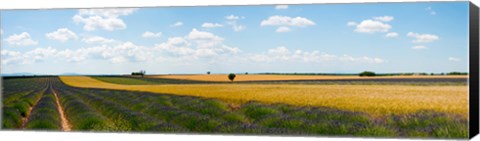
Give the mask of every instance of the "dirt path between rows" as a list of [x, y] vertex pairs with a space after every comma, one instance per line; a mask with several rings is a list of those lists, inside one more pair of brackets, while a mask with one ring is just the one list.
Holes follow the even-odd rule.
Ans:
[[30, 117], [31, 113], [33, 109], [37, 104], [43, 96], [45, 94], [46, 90], [47, 89], [43, 90], [42, 96], [39, 96], [41, 97], [37, 99], [33, 105], [34, 106], [29, 107], [29, 109], [27, 113], [26, 112], [27, 116], [26, 117], [22, 117], [22, 124], [20, 128], [21, 129], [25, 129], [26, 124], [27, 124]]
[[33, 108], [33, 107], [34, 106], [30, 107], [27, 113], [28, 116], [24, 117], [22, 117], [22, 124], [20, 128], [23, 129], [25, 129], [26, 123], [27, 123], [30, 116], [30, 114]]
[[71, 131], [71, 128], [69, 123], [64, 113], [63, 108], [60, 103], [59, 100], [58, 96], [54, 89], [50, 86], [51, 90], [55, 97], [55, 99], [59, 113], [60, 113], [61, 123], [62, 131]]

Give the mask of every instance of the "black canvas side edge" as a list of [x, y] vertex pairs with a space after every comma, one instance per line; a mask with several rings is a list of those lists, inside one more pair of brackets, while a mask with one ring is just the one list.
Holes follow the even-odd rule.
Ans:
[[469, 4], [469, 137], [470, 139], [476, 136], [479, 132], [479, 128], [480, 124], [479, 122], [480, 118], [479, 113], [480, 112], [479, 97], [480, 93], [479, 92], [479, 8], [471, 2]]

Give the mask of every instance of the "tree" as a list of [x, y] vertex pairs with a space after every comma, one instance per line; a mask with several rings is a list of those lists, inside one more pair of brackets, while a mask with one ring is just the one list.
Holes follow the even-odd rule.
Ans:
[[375, 76], [377, 75], [373, 72], [369, 71], [366, 71], [362, 72], [358, 75], [361, 76]]
[[210, 75], [212, 73], [209, 71], [207, 71], [207, 75]]
[[468, 75], [468, 73], [464, 72], [450, 72], [445, 75]]
[[245, 75], [248, 75], [248, 72], [245, 72]]
[[141, 77], [143, 78], [146, 73], [146, 71], [145, 70], [141, 70], [140, 73]]
[[132, 72], [131, 75], [140, 75], [141, 77], [145, 77], [143, 76], [147, 73], [146, 72], [145, 70], [141, 70], [138, 72]]
[[235, 74], [231, 73], [228, 75], [228, 79], [233, 82], [233, 81], [236, 76]]

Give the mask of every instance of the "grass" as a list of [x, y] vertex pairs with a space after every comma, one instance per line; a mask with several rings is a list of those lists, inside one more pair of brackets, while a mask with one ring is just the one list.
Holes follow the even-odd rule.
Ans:
[[299, 106], [322, 106], [354, 111], [365, 112], [377, 116], [390, 114], [394, 113], [405, 114], [416, 112], [422, 110], [430, 110], [449, 113], [458, 114], [466, 117], [468, 112], [468, 86], [417, 86], [395, 85], [302, 85], [272, 84], [200, 84], [178, 85], [124, 85], [108, 83], [88, 77], [80, 76], [62, 76], [61, 79], [66, 85], [83, 88], [98, 88], [116, 90], [126, 90], [159, 93], [163, 93], [219, 99], [229, 103], [245, 103], [249, 101], [257, 101], [265, 103], [282, 103]]

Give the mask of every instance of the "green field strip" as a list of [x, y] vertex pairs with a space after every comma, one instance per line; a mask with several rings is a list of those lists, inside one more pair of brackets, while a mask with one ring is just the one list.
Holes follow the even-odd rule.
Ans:
[[199, 81], [187, 80], [175, 79], [155, 78], [140, 78], [136, 77], [120, 76], [92, 76], [90, 77], [104, 82], [105, 82], [117, 84], [132, 85], [149, 85], [168, 84], [197, 84], [216, 83], [222, 83], [220, 82], [213, 82]]

